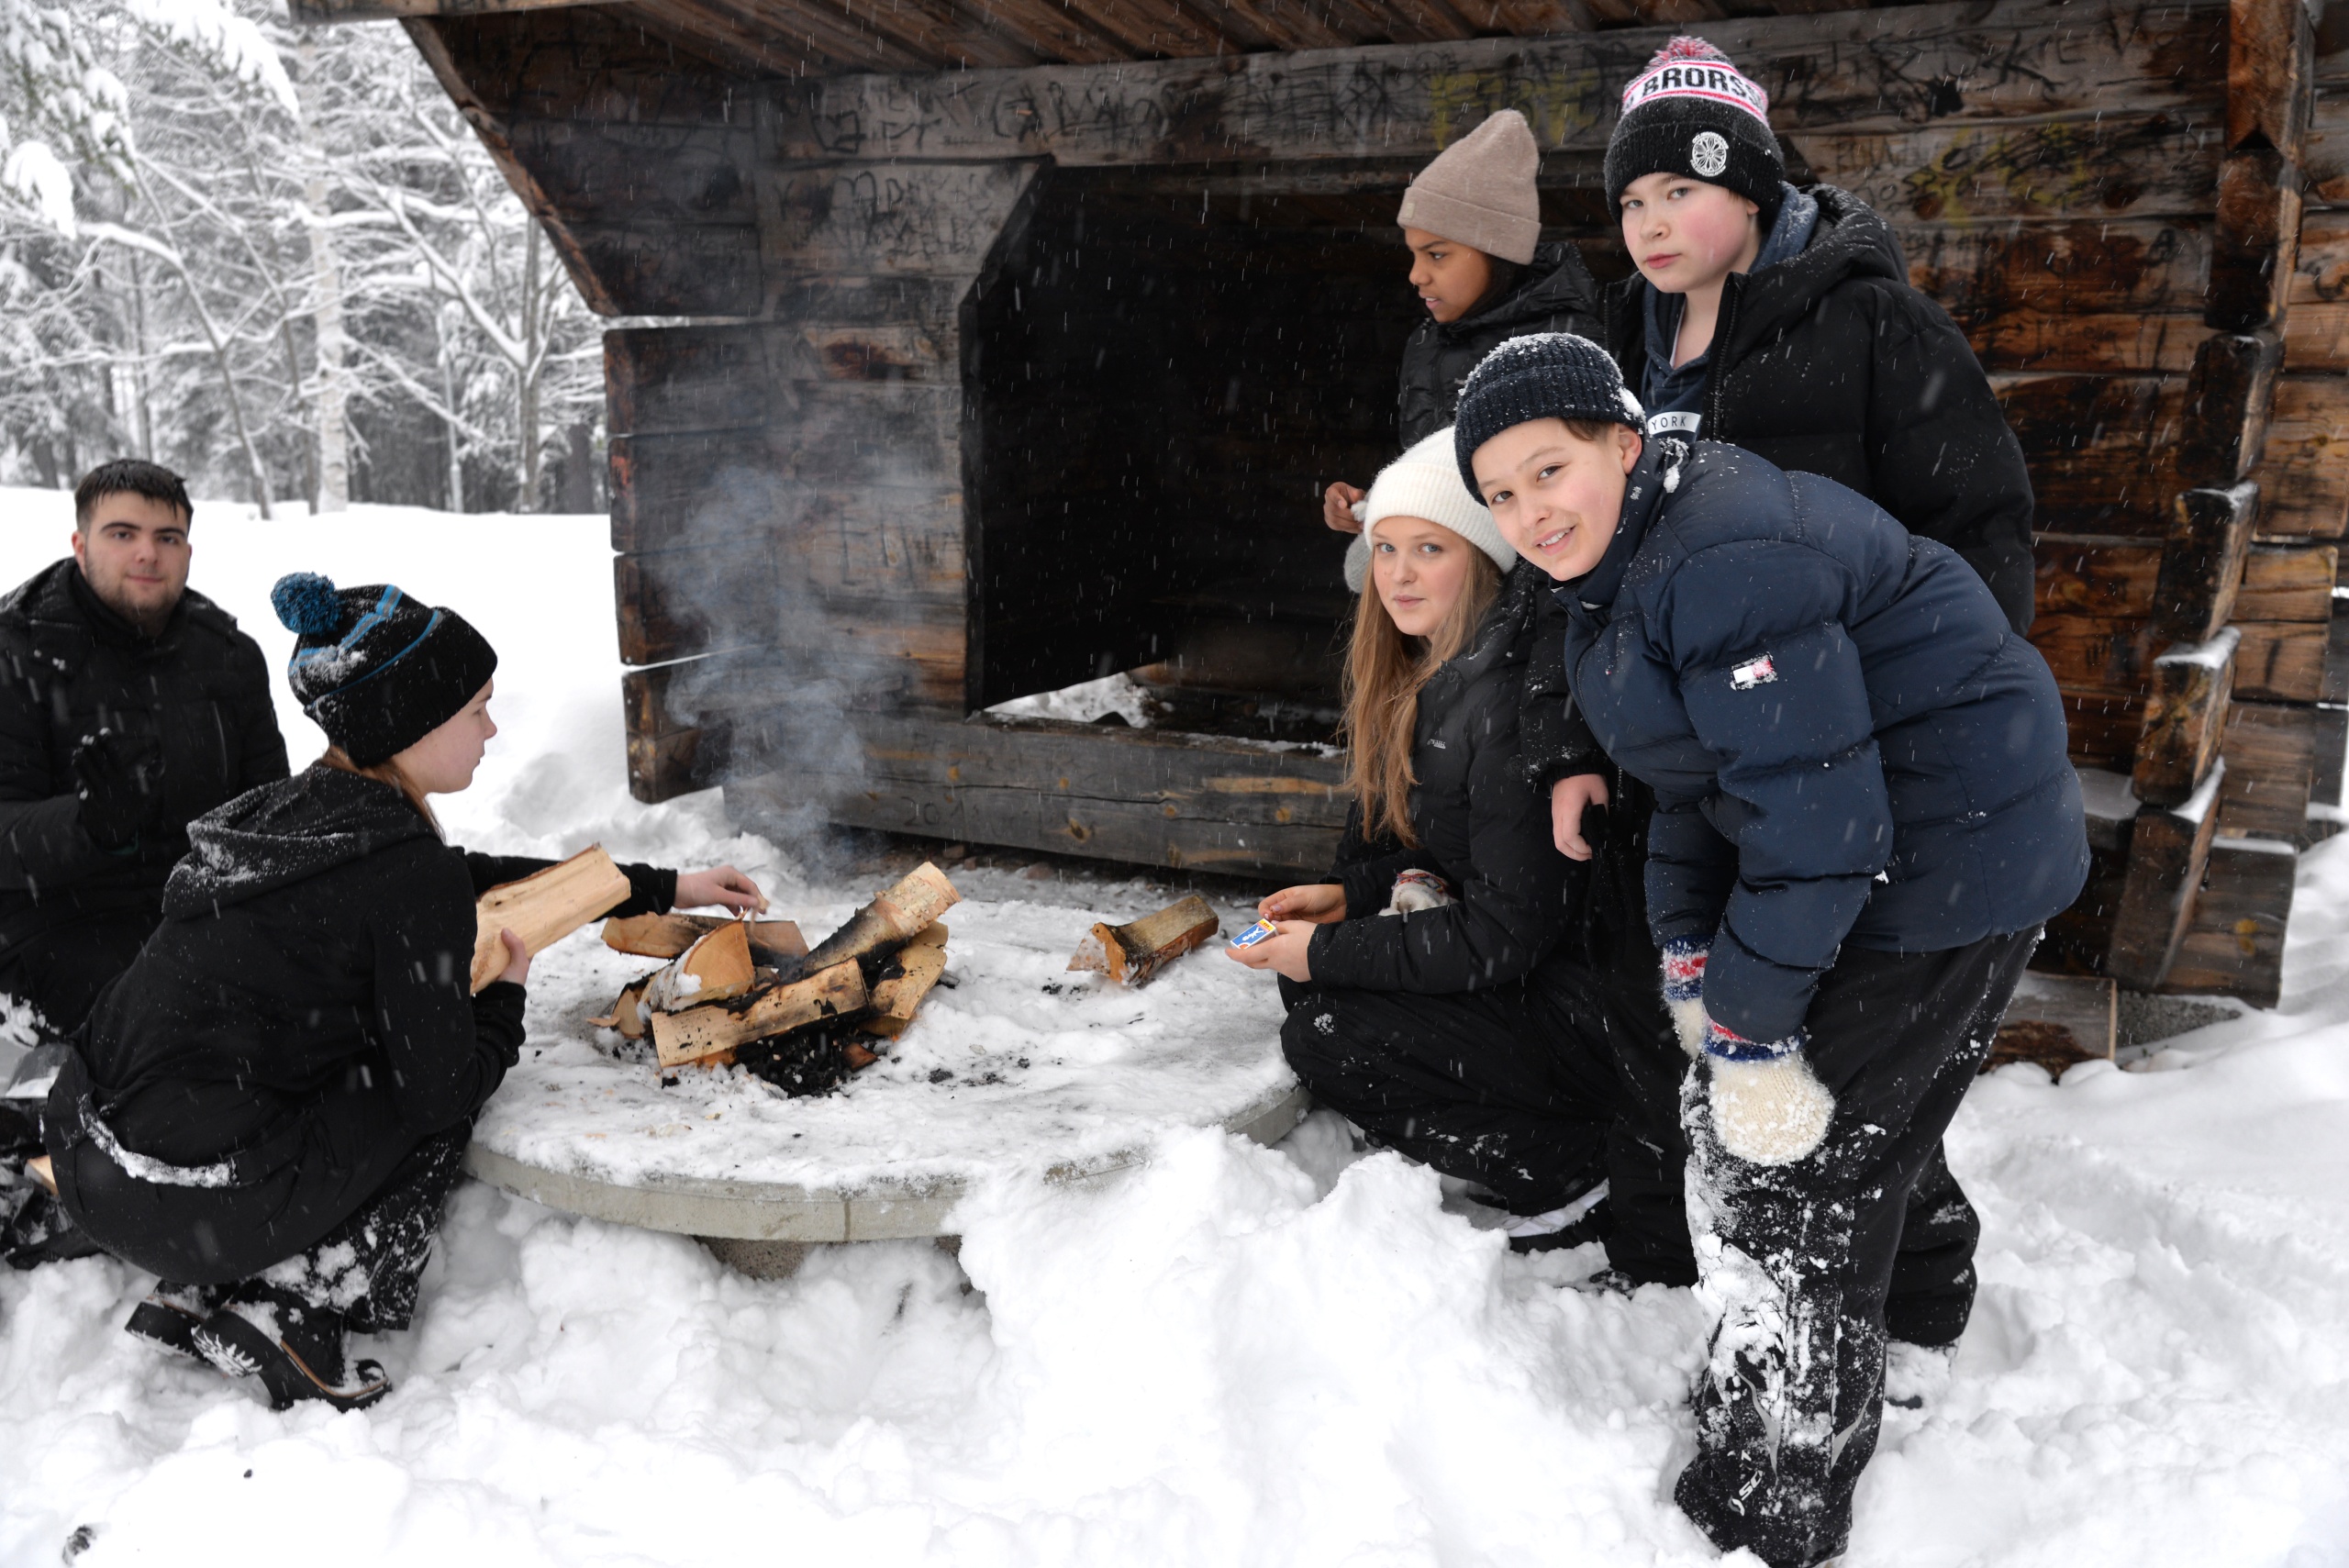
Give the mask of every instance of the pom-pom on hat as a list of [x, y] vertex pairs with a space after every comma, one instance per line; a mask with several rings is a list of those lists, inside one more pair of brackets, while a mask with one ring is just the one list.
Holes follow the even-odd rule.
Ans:
[[1595, 342], [1573, 334], [1545, 333], [1515, 338], [1497, 347], [1472, 372], [1463, 387], [1453, 429], [1454, 456], [1459, 477], [1479, 495], [1473, 466], [1474, 453], [1486, 441], [1508, 428], [1541, 418], [1621, 424], [1641, 431], [1645, 424], [1645, 410], [1626, 386], [1615, 360]]
[[1448, 427], [1420, 440], [1384, 469], [1371, 485], [1364, 505], [1364, 529], [1349, 549], [1343, 564], [1347, 587], [1356, 593], [1362, 592], [1380, 522], [1397, 516], [1420, 518], [1446, 528], [1487, 556], [1504, 574], [1519, 561], [1516, 550], [1503, 539], [1488, 509], [1464, 485], [1454, 459], [1453, 431]]
[[340, 590], [325, 576], [304, 573], [283, 576], [271, 590], [271, 603], [282, 624], [298, 636], [287, 671], [289, 685], [306, 712], [357, 765], [373, 765], [416, 743], [462, 710], [494, 675], [497, 656], [484, 639], [455, 612], [417, 603], [387, 584]]
[[1532, 262], [1539, 244], [1541, 226], [1536, 180], [1540, 154], [1531, 127], [1519, 110], [1497, 111], [1441, 153], [1419, 172], [1404, 193], [1397, 217], [1398, 226], [1423, 229], [1455, 242], [1520, 265]]
[[1604, 161], [1604, 180], [1609, 206], [1620, 206], [1625, 186], [1650, 173], [1667, 172], [1725, 186], [1774, 214], [1781, 199], [1786, 174], [1784, 158], [1767, 122], [1768, 95], [1712, 45], [1700, 39], [1682, 35], [1669, 41], [1623, 91], [1620, 118], [1611, 135]]

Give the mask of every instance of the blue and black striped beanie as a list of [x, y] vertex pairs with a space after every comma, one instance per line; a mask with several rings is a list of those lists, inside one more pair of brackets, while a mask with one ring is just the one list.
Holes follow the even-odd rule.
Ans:
[[455, 612], [413, 601], [395, 585], [374, 584], [343, 590], [316, 573], [292, 573], [275, 583], [270, 598], [281, 622], [298, 636], [287, 671], [288, 684], [306, 712], [358, 766], [373, 765], [415, 744], [461, 711], [490, 680], [496, 667], [496, 653], [481, 635]]

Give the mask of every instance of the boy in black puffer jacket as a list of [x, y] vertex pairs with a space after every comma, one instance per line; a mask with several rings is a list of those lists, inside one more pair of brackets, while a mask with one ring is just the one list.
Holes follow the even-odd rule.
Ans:
[[[1408, 279], [1428, 313], [1405, 345], [1398, 381], [1399, 447], [1408, 450], [1450, 424], [1462, 384], [1487, 352], [1509, 338], [1543, 331], [1591, 334], [1598, 329], [1596, 284], [1572, 244], [1541, 242], [1536, 175], [1540, 155], [1531, 128], [1519, 111], [1502, 109], [1430, 161], [1407, 190], [1397, 218], [1413, 261]], [[1351, 509], [1365, 496], [1361, 488], [1340, 481], [1325, 489], [1324, 522], [1338, 532], [1357, 533], [1363, 526]]]
[[1605, 751], [1656, 791], [1647, 874], [1650, 918], [1684, 1046], [1702, 1065], [1682, 1085], [1691, 1223], [1705, 1285], [1721, 1310], [1696, 1402], [1698, 1453], [1675, 1485], [1676, 1500], [1721, 1549], [1751, 1548], [1774, 1568], [1811, 1568], [1843, 1550], [1856, 1480], [1873, 1451], [1882, 1399], [1887, 1301], [1911, 1189], [1941, 1163], [1939, 1141], [1979, 1063], [2044, 919], [2068, 906], [2087, 874], [2084, 814], [2054, 677], [1966, 564], [1844, 487], [1715, 443], [1640, 436], [1644, 414], [1598, 346], [1560, 335], [1517, 340], [1485, 361], [1464, 392], [1455, 447], [1506, 537], [1562, 586], [1573, 693]]

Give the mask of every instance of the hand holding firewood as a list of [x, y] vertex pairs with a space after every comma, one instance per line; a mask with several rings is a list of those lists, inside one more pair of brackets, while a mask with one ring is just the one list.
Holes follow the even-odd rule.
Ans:
[[719, 906], [738, 914], [747, 911], [765, 913], [769, 903], [754, 881], [729, 864], [697, 872], [679, 873], [674, 905], [679, 910]]

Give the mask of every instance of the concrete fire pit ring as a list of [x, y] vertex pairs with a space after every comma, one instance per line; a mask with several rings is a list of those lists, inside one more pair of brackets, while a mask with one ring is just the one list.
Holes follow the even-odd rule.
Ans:
[[[628, 1184], [586, 1172], [551, 1169], [529, 1163], [477, 1140], [467, 1150], [466, 1169], [479, 1180], [557, 1210], [623, 1225], [724, 1240], [809, 1243], [930, 1239], [952, 1234], [948, 1218], [969, 1186], [968, 1179], [953, 1175], [874, 1180], [841, 1186], [670, 1176]], [[1311, 1103], [1305, 1088], [1292, 1081], [1259, 1094], [1220, 1119], [1222, 1129], [1269, 1146], [1302, 1120]], [[1146, 1162], [1147, 1151], [1136, 1149], [1103, 1156], [1082, 1157], [1048, 1166], [1046, 1180], [1076, 1186], [1108, 1183]]]

